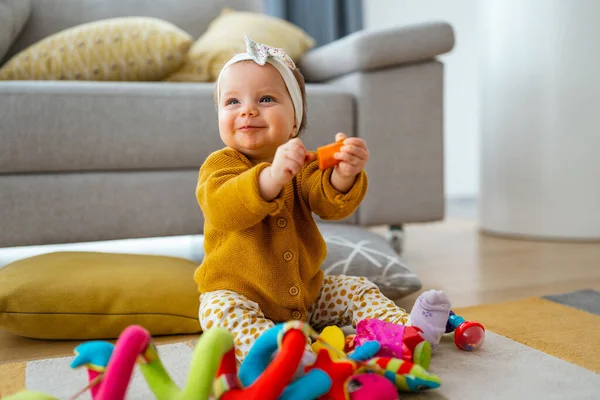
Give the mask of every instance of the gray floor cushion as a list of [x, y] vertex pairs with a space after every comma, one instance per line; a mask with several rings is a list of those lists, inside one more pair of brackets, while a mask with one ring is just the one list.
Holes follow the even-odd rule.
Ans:
[[327, 244], [328, 254], [322, 266], [323, 271], [328, 275], [336, 275], [340, 274], [356, 276], [363, 276], [375, 283], [386, 297], [395, 300], [408, 295], [421, 289], [422, 284], [418, 276], [408, 268], [401, 258], [396, 254], [385, 238], [364, 228], [356, 226], [328, 223], [319, 223], [319, 228]]

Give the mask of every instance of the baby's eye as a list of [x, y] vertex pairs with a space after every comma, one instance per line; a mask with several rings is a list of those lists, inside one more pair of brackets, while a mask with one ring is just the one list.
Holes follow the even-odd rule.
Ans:
[[262, 102], [272, 102], [276, 100], [273, 97], [269, 96], [264, 96], [259, 100]]
[[237, 104], [240, 102], [236, 99], [230, 99], [226, 101], [226, 105]]

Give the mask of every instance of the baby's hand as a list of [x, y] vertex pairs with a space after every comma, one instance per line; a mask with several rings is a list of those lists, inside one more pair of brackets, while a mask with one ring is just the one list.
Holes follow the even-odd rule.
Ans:
[[337, 133], [335, 140], [337, 141], [344, 140], [343, 146], [341, 147], [340, 152], [335, 153], [334, 157], [341, 162], [335, 166], [336, 173], [345, 178], [354, 177], [364, 169], [369, 158], [369, 152], [366, 143], [363, 139], [354, 137], [348, 138], [342, 133]]
[[290, 140], [286, 143], [278, 147], [271, 166], [270, 173], [273, 180], [278, 184], [283, 186], [289, 182], [298, 174], [305, 162], [308, 162], [314, 159], [314, 154], [309, 154], [301, 140], [296, 138]]

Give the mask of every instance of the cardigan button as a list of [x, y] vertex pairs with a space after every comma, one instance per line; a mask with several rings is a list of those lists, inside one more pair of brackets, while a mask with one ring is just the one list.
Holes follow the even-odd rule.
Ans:
[[302, 313], [301, 312], [296, 310], [292, 312], [292, 318], [296, 320], [297, 320], [301, 319], [302, 315]]
[[278, 227], [282, 228], [286, 227], [287, 223], [286, 219], [284, 218], [279, 218], [277, 221], [277, 223]]
[[297, 296], [299, 294], [299, 290], [297, 286], [291, 286], [289, 290], [289, 294], [292, 296]]
[[284, 260], [287, 261], [291, 261], [293, 258], [294, 257], [292, 252], [288, 251], [286, 251], [283, 255]]

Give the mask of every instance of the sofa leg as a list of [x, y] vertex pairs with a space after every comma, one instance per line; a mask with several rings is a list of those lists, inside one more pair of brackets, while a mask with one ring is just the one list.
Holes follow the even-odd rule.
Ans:
[[390, 225], [388, 230], [386, 234], [386, 238], [394, 250], [398, 255], [402, 255], [405, 238], [404, 228], [403, 225]]

